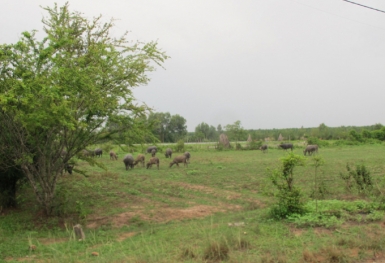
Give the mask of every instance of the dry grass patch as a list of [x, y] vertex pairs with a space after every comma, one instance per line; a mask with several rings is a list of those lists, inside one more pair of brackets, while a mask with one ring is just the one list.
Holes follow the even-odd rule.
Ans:
[[203, 256], [204, 259], [212, 262], [216, 262], [226, 260], [229, 258], [229, 248], [227, 244], [223, 242], [218, 242], [212, 241], [205, 250]]

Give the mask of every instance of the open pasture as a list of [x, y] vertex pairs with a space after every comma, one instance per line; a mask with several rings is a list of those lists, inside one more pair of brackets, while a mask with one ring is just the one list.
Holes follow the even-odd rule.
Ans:
[[[269, 170], [278, 169], [282, 164], [280, 159], [289, 153], [271, 146], [267, 154], [257, 151], [218, 151], [206, 145], [185, 145], [192, 156], [187, 167], [169, 167], [170, 160], [161, 151], [156, 154], [160, 161], [160, 170], [154, 166], [148, 169], [137, 166], [133, 169], [126, 171], [122, 160], [125, 154], [119, 147], [113, 147], [119, 157], [117, 161], [111, 160], [107, 152], [100, 158], [95, 158], [104, 169], [78, 160], [75, 169], [84, 171], [86, 176], [75, 171], [73, 175], [65, 174], [58, 184], [57, 194], [58, 198], [57, 217], [43, 219], [29, 200], [34, 197], [28, 186], [23, 187], [19, 194], [20, 209], [5, 212], [0, 218], [0, 258], [8, 262], [217, 262], [380, 262], [385, 259], [383, 252], [385, 248], [384, 217], [383, 210], [370, 204], [383, 202], [385, 190], [385, 146], [381, 144], [371, 145], [319, 148], [319, 154], [326, 163], [317, 170], [317, 187], [315, 192], [313, 157], [305, 157], [307, 166], [294, 168], [295, 185], [300, 188], [309, 207], [314, 207], [315, 198], [319, 199], [317, 205], [319, 210], [332, 215], [325, 224], [317, 225], [311, 218], [304, 224], [295, 219], [276, 221], [269, 218], [269, 209], [276, 201], [277, 192], [269, 178]], [[356, 191], [347, 191], [345, 182], [340, 178], [340, 173], [346, 173], [346, 163], [363, 164], [370, 170], [376, 190], [369, 194]], [[78, 222], [85, 227], [86, 241], [77, 241], [72, 232], [72, 226]], [[297, 143], [293, 153], [303, 156], [304, 147]], [[151, 155], [146, 154], [146, 163]], [[28, 249], [32, 244], [37, 249]], [[173, 157], [182, 154], [174, 152]], [[134, 152], [134, 158], [140, 153]]]

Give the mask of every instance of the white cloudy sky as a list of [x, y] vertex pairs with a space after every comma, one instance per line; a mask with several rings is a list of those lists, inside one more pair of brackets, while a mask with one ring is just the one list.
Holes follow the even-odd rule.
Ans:
[[[114, 32], [117, 36], [128, 29], [131, 38], [143, 41], [157, 40], [161, 48], [171, 57], [164, 65], [165, 69], [160, 69], [150, 74], [152, 80], [147, 86], [134, 89], [135, 96], [159, 112], [168, 112], [181, 115], [187, 120], [188, 130], [192, 132], [199, 123], [204, 122], [216, 126], [229, 124], [239, 120], [246, 129], [303, 127], [314, 127], [324, 122], [327, 126], [385, 124], [385, 14], [338, 0], [141, 0], [79, 0], [69, 1], [70, 9], [83, 12], [87, 18], [101, 14], [107, 19], [113, 17], [118, 19]], [[4, 0], [0, 12], [0, 43], [12, 43], [17, 41], [22, 31], [42, 30], [41, 18], [46, 13], [38, 6], [53, 6], [54, 0]], [[359, 3], [385, 10], [385, 0], [354, 0]], [[62, 5], [67, 1], [57, 0], [58, 5]]]

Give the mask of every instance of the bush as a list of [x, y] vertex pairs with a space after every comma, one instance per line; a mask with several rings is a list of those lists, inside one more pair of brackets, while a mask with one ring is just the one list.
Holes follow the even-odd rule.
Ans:
[[310, 137], [307, 141], [308, 145], [317, 145], [320, 147], [318, 148], [326, 147], [330, 146], [329, 142], [324, 140], [321, 140], [315, 137]]
[[341, 140], [339, 140], [333, 143], [335, 144], [332, 145], [337, 146], [347, 146], [345, 145], [351, 146], [355, 145], [359, 145], [363, 144], [357, 141]]
[[183, 152], [185, 151], [184, 142], [183, 140], [178, 140], [178, 141], [175, 147], [175, 151], [178, 152]]
[[349, 191], [353, 186], [353, 185], [361, 192], [366, 190], [368, 191], [372, 190], [373, 186], [372, 181], [372, 177], [370, 172], [366, 167], [364, 164], [358, 165], [356, 165], [355, 170], [352, 169], [348, 163], [347, 162], [346, 168], [348, 173], [346, 174], [340, 173], [340, 177], [344, 180]]
[[251, 150], [260, 150], [258, 149], [262, 146], [262, 142], [260, 141], [251, 141], [249, 144], [249, 145], [248, 149]]
[[286, 218], [293, 214], [304, 214], [306, 211], [304, 206], [305, 204], [302, 199], [302, 194], [301, 190], [294, 185], [294, 176], [293, 171], [296, 166], [303, 166], [305, 162], [303, 157], [299, 155], [295, 155], [294, 153], [289, 153], [286, 157], [282, 158], [282, 166], [281, 170], [276, 170], [271, 173], [270, 178], [274, 186], [276, 186], [279, 192], [277, 196], [278, 198], [278, 202], [270, 211], [270, 216], [275, 219], [279, 219]]

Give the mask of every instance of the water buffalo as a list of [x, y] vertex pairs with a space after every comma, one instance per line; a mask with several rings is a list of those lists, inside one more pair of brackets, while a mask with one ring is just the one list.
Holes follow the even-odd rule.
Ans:
[[90, 150], [84, 149], [81, 154], [85, 157], [93, 157], [95, 156], [95, 152]]
[[172, 156], [172, 149], [168, 148], [167, 148], [165, 153], [165, 157], [167, 158], [171, 158]]
[[159, 171], [159, 158], [155, 157], [152, 157], [147, 164], [147, 168], [148, 170], [151, 166], [152, 167], [153, 164], [156, 164]]
[[263, 154], [264, 153], [268, 150], [268, 145], [263, 145], [258, 149], [262, 150]]
[[129, 168], [133, 169], [134, 167], [134, 159], [132, 155], [131, 154], [127, 154], [124, 158], [123, 161], [125, 165], [127, 171], [128, 169]]
[[191, 156], [192, 155], [188, 152], [185, 152], [184, 154], [186, 157], [186, 161], [188, 164]]
[[183, 163], [185, 165], [183, 166], [188, 166], [187, 162], [187, 158], [186, 155], [181, 155], [183, 156], [178, 156], [174, 158], [172, 162], [171, 162], [169, 166], [171, 168], [175, 163], [179, 168], [179, 163]]
[[109, 155], [110, 153], [110, 161], [112, 159], [113, 160], [117, 160], [118, 158], [117, 154], [113, 151], [110, 151]]
[[291, 149], [292, 152], [293, 150], [293, 144], [289, 143], [283, 143], [279, 145], [278, 144], [278, 148], [285, 149], [283, 150]]
[[74, 166], [75, 165], [70, 165], [67, 163], [65, 163], [64, 166], [64, 171], [70, 173], [68, 174], [72, 174], [72, 173]]
[[68, 151], [62, 150], [60, 154], [60, 155], [64, 162], [64, 166], [63, 171], [65, 172], [69, 172], [67, 173], [72, 174], [72, 171], [74, 167], [74, 165], [67, 164], [69, 163], [65, 161], [65, 157], [66, 158], [68, 153], [66, 152]]
[[318, 153], [318, 145], [308, 145], [303, 152], [304, 152], [305, 157], [307, 154], [311, 156], [314, 153]]
[[102, 157], [103, 152], [101, 148], [98, 148], [94, 150], [94, 153], [96, 157]]
[[145, 156], [143, 154], [139, 154], [135, 160], [134, 162], [134, 166], [138, 164], [139, 163], [141, 163], [143, 168], [145, 165]]
[[152, 153], [152, 150], [155, 150], [155, 154], [157, 151], [157, 147], [155, 146], [151, 146], [147, 148], [146, 152], [148, 153]]

